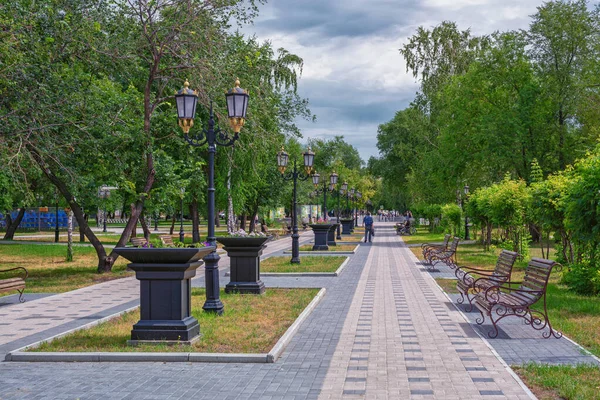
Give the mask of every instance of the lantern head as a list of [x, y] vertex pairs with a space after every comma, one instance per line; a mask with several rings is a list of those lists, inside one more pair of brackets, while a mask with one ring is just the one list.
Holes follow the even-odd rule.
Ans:
[[229, 90], [226, 95], [228, 114], [230, 125], [235, 133], [239, 133], [245, 122], [246, 114], [248, 105], [249, 95], [247, 91], [241, 88], [239, 79], [236, 79], [234, 88]]
[[185, 134], [189, 133], [190, 128], [193, 126], [193, 119], [194, 121], [198, 97], [197, 92], [189, 89], [189, 82], [186, 80], [184, 84], [184, 88], [177, 92], [175, 95], [179, 125]]

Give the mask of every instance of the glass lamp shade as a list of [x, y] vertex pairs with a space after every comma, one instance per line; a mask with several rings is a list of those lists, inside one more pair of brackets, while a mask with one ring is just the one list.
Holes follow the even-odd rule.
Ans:
[[190, 89], [189, 88], [189, 82], [186, 81], [184, 84], [184, 88], [177, 92], [175, 96], [178, 116], [179, 119], [194, 119], [198, 97], [196, 92]]
[[358, 199], [361, 199], [362, 197], [362, 193], [358, 191], [357, 191], [356, 195]]
[[355, 191], [354, 187], [353, 189], [352, 187], [349, 191], [350, 195], [354, 195]]
[[335, 187], [336, 186], [330, 183], [329, 187], [329, 191], [333, 191]]
[[337, 185], [338, 180], [338, 176], [335, 172], [330, 175], [330, 185], [334, 185], [333, 186]]
[[304, 163], [305, 168], [308, 173], [311, 171], [314, 163], [314, 156], [315, 156], [310, 147], [309, 147], [308, 151], [307, 151], [303, 153]]
[[468, 195], [469, 193], [469, 186], [467, 185], [464, 186], [464, 191], [465, 195]]
[[228, 113], [229, 118], [246, 118], [247, 107], [248, 105], [249, 96], [248, 92], [240, 87], [240, 83], [239, 79], [236, 79], [235, 86], [234, 88], [229, 90], [226, 94], [227, 105]]
[[288, 164], [289, 159], [289, 155], [285, 151], [283, 147], [282, 147], [281, 151], [277, 154], [277, 159], [278, 167], [279, 171], [283, 174]]
[[235, 133], [239, 133], [245, 121], [247, 111], [249, 96], [248, 92], [240, 87], [240, 80], [236, 78], [235, 87], [229, 90], [225, 95], [227, 104], [228, 114], [230, 124]]
[[317, 187], [319, 184], [320, 178], [320, 174], [316, 173], [312, 175], [312, 181], [315, 187]]
[[348, 186], [347, 182], [344, 182], [341, 187], [341, 189], [344, 193], [347, 190]]
[[186, 80], [184, 84], [184, 88], [177, 92], [175, 95], [179, 124], [183, 131], [187, 134], [192, 126], [195, 115], [198, 97], [196, 91], [189, 89], [189, 82]]

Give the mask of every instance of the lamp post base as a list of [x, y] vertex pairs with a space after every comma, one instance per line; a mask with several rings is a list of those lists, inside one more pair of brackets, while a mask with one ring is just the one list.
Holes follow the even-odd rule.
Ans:
[[205, 267], [206, 300], [203, 306], [203, 310], [207, 312], [212, 312], [222, 316], [224, 306], [220, 299], [219, 294], [220, 287], [219, 282], [219, 273], [218, 264], [220, 257], [215, 250], [204, 258]]

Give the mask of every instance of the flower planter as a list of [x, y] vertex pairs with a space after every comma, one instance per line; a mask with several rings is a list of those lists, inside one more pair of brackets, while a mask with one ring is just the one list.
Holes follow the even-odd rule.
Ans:
[[198, 321], [191, 314], [191, 280], [196, 274], [196, 269], [202, 265], [201, 258], [212, 252], [216, 248], [212, 246], [201, 248], [115, 248], [114, 251], [131, 262], [127, 267], [136, 272], [136, 277], [140, 282], [140, 309], [141, 319], [133, 327], [131, 334], [132, 342], [143, 341], [190, 342], [199, 336], [200, 328]]
[[342, 234], [344, 235], [348, 235], [352, 233], [353, 229], [353, 219], [341, 219], [340, 221], [342, 225]]
[[262, 294], [265, 292], [265, 286], [260, 277], [260, 258], [267, 242], [272, 237], [217, 237], [217, 241], [222, 244], [230, 259], [230, 281], [225, 288], [225, 293]]
[[336, 239], [336, 231], [339, 224], [335, 223], [336, 224], [333, 224], [328, 233], [327, 242], [328, 246], [337, 246]]
[[314, 240], [315, 244], [313, 246], [313, 251], [327, 250], [329, 249], [328, 244], [328, 237], [330, 229], [336, 224], [312, 224], [308, 226], [312, 228], [315, 238]]

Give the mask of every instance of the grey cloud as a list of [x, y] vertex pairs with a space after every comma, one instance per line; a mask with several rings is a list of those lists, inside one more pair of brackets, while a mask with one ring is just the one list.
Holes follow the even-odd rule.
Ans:
[[410, 25], [412, 12], [418, 4], [417, 0], [394, 1], [343, 1], [306, 0], [302, 1], [292, 0], [275, 1], [271, 5], [271, 15], [267, 18], [258, 18], [255, 24], [257, 31], [271, 32], [302, 33], [301, 42], [326, 38], [368, 36], [391, 31], [396, 27]]

